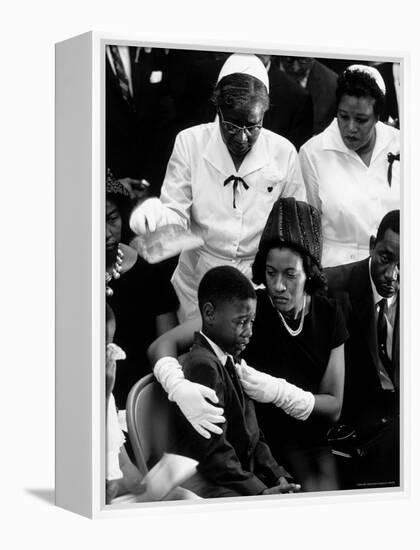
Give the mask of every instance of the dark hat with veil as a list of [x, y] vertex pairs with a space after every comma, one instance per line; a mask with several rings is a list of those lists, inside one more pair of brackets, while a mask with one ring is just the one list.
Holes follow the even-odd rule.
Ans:
[[317, 265], [321, 265], [322, 246], [321, 216], [317, 209], [305, 202], [301, 201], [297, 201], [292, 197], [287, 198], [279, 198], [273, 206], [261, 236], [259, 248], [268, 242], [279, 241], [285, 245], [289, 245], [301, 252], [308, 255], [315, 261]]

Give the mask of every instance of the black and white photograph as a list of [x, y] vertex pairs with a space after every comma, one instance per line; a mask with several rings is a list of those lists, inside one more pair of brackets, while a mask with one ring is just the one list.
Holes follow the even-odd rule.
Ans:
[[277, 496], [296, 500], [301, 495], [357, 491], [362, 499], [367, 490], [400, 491], [402, 474], [400, 366], [400, 222], [403, 155], [401, 149], [404, 60], [400, 56], [332, 55], [256, 51], [180, 48], [114, 41], [103, 47], [104, 116], [105, 260], [105, 417], [106, 505], [229, 498]]
[[420, 494], [418, 310], [420, 168], [416, 146], [420, 141], [420, 46], [415, 3], [356, 0], [339, 4], [333, 0], [284, 2], [241, 0], [155, 2], [92, 0], [18, 0], [4, 4], [2, 12], [3, 77], [1, 89], [2, 153], [2, 373], [2, 549], [82, 550], [86, 549], [263, 550], [282, 548], [319, 550], [410, 549], [416, 546]]

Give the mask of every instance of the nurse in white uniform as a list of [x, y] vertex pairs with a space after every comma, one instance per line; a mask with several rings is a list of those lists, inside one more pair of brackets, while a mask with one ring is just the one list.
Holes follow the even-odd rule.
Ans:
[[300, 149], [299, 156], [309, 202], [320, 210], [322, 217], [323, 243], [322, 266], [326, 267], [349, 263], [363, 259], [369, 255], [369, 240], [385, 214], [391, 210], [400, 208], [400, 138], [398, 130], [379, 121], [385, 98], [385, 84], [379, 72], [373, 66], [353, 65], [345, 70], [338, 78], [337, 97], [337, 118], [320, 134], [312, 138]]
[[295, 148], [289, 141], [263, 127], [264, 112], [269, 108], [268, 75], [263, 63], [254, 55], [234, 54], [228, 58], [219, 75], [213, 98], [219, 113], [215, 122], [186, 129], [178, 134], [162, 187], [160, 199], [152, 198], [139, 205], [132, 215], [130, 225], [134, 232], [141, 235], [167, 224], [179, 224], [203, 238], [205, 244], [198, 249], [182, 252], [172, 280], [180, 302], [179, 319], [183, 321], [198, 316], [197, 295], [198, 283], [207, 270], [218, 265], [231, 264], [250, 277], [251, 267], [262, 231], [273, 204], [279, 196], [306, 200], [306, 193]]

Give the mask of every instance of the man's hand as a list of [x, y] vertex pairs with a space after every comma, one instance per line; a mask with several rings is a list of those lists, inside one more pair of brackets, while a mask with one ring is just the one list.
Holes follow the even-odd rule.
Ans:
[[149, 195], [150, 188], [150, 184], [144, 179], [139, 180], [129, 177], [124, 178], [120, 178], [118, 181], [126, 188], [130, 195], [130, 198], [138, 201], [146, 199]]

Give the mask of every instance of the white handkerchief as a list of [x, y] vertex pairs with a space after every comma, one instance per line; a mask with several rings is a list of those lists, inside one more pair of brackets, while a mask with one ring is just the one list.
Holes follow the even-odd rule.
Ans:
[[156, 501], [162, 500], [175, 488], [183, 483], [195, 473], [198, 462], [191, 458], [173, 454], [165, 453], [160, 461], [148, 472], [143, 481], [146, 485], [145, 500]]
[[111, 393], [108, 403], [108, 406], [106, 424], [106, 447], [107, 451], [106, 476], [107, 480], [113, 480], [122, 478], [123, 474], [119, 465], [119, 455], [121, 446], [124, 444], [125, 440], [124, 436], [119, 424], [115, 403], [114, 397]]

